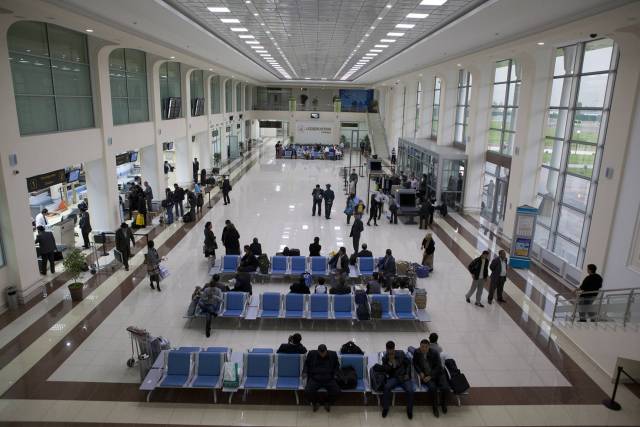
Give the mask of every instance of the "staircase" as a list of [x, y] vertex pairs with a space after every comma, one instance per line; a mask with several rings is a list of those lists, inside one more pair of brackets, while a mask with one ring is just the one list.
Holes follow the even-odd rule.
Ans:
[[390, 165], [390, 149], [387, 140], [385, 130], [380, 117], [379, 113], [368, 113], [367, 118], [368, 126], [372, 149], [372, 154], [376, 154], [385, 164]]

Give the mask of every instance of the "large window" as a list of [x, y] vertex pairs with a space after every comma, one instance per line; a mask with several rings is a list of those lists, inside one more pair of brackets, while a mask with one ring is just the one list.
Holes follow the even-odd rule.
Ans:
[[251, 105], [251, 88], [248, 84], [245, 88], [244, 105], [244, 110], [251, 110], [253, 109]]
[[204, 94], [204, 74], [202, 70], [193, 70], [190, 75], [190, 97], [191, 115], [195, 117], [204, 115], [204, 103], [205, 99]]
[[21, 21], [12, 25], [8, 31], [7, 38], [19, 126], [21, 135], [89, 128], [94, 126], [93, 105], [88, 51], [86, 35], [54, 25], [30, 21]]
[[470, 72], [463, 70], [459, 70], [458, 93], [456, 111], [455, 127], [454, 136], [454, 142], [457, 143], [466, 145], [468, 141], [469, 104], [470, 100], [470, 95], [472, 83], [472, 77]]
[[174, 119], [179, 117], [183, 117], [183, 113], [181, 109], [182, 105], [181, 82], [181, 68], [180, 63], [174, 62], [165, 62], [160, 67], [159, 73], [160, 85], [160, 93], [162, 109], [162, 119]]
[[521, 80], [520, 65], [511, 59], [497, 62], [495, 68], [492, 100], [491, 119], [488, 137], [488, 150], [496, 151], [504, 155], [511, 156], [513, 148], [516, 126], [517, 113]]
[[618, 57], [618, 48], [611, 39], [601, 39], [556, 49], [554, 75], [546, 124], [546, 130], [542, 153], [542, 164], [539, 172], [537, 188], [537, 204], [539, 211], [535, 242], [552, 251], [572, 264], [579, 266], [583, 265], [589, 229], [597, 185], [602, 151], [604, 144]]
[[113, 51], [109, 57], [109, 69], [112, 105], [113, 125], [149, 121], [146, 61], [146, 56], [144, 52], [137, 50], [120, 48]]
[[438, 131], [439, 123], [439, 119], [441, 96], [441, 79], [435, 76], [434, 88], [433, 103], [431, 123], [431, 139], [437, 140]]
[[211, 92], [211, 114], [217, 114], [221, 113], [221, 96], [220, 77], [216, 76], [211, 78], [210, 88]]
[[422, 92], [422, 86], [420, 81], [417, 82], [416, 98], [416, 102], [414, 130], [414, 138], [416, 136], [420, 126], [419, 122], [419, 118], [421, 106]]
[[225, 113], [229, 113], [233, 112], [233, 85], [231, 80], [230, 79], [225, 82]]
[[236, 95], [236, 111], [240, 112], [243, 111], [242, 104], [242, 86], [239, 82], [235, 87]]
[[403, 87], [402, 104], [402, 120], [401, 137], [404, 137], [405, 121], [405, 117], [406, 97], [406, 90], [407, 90], [406, 86]]
[[5, 264], [4, 254], [3, 252], [2, 239], [0, 234], [0, 267], [3, 267]]

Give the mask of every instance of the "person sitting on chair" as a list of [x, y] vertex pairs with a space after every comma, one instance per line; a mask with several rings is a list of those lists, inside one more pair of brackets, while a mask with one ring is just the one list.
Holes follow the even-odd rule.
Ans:
[[309, 352], [306, 359], [303, 372], [307, 377], [307, 383], [305, 387], [305, 395], [307, 399], [312, 405], [314, 413], [318, 410], [319, 406], [318, 390], [322, 388], [327, 389], [327, 397], [324, 403], [326, 411], [330, 413], [330, 407], [336, 400], [340, 392], [340, 389], [335, 378], [340, 366], [336, 352], [327, 350], [326, 344], [320, 344], [317, 349]]
[[295, 354], [306, 354], [307, 350], [301, 343], [301, 336], [299, 333], [295, 333], [289, 337], [287, 343], [281, 344], [276, 353]]
[[443, 413], [447, 414], [447, 408], [446, 404], [447, 394], [450, 389], [441, 361], [440, 352], [435, 349], [435, 345], [431, 344], [429, 340], [423, 339], [420, 343], [419, 348], [414, 352], [413, 363], [415, 371], [419, 378], [421, 384], [426, 385], [432, 397], [433, 412], [436, 417], [439, 417], [438, 403], [440, 404]]

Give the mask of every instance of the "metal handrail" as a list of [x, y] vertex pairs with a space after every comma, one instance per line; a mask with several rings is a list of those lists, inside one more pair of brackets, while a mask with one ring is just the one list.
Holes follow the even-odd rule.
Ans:
[[[382, 120], [379, 112], [375, 113], [369, 113], [366, 115], [367, 127], [368, 127], [370, 136], [372, 149], [373, 153], [378, 155], [379, 157], [384, 156], [384, 159], [388, 159], [390, 156], [388, 148], [388, 143], [386, 134], [386, 130], [383, 124], [382, 125]], [[387, 150], [385, 155], [381, 153], [377, 153], [376, 146], [376, 142], [373, 131], [371, 133], [372, 127], [369, 118], [369, 114], [377, 114], [380, 120], [380, 127], [382, 130], [383, 139], [384, 139], [383, 143]]]
[[[622, 325], [626, 326], [631, 319], [633, 305], [640, 294], [638, 288], [622, 288], [620, 289], [611, 289], [601, 290], [594, 296], [590, 300], [586, 300], [581, 297], [584, 292], [579, 292], [573, 297], [567, 297], [556, 293], [552, 317], [552, 321], [559, 320], [568, 321], [573, 324], [577, 318], [585, 322], [587, 317], [593, 322], [600, 322], [621, 321]], [[586, 292], [591, 295], [594, 292]]]

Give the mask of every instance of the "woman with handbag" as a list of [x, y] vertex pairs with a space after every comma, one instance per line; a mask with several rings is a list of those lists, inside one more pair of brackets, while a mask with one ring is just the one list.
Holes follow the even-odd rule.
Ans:
[[215, 263], [215, 251], [218, 247], [217, 245], [216, 238], [212, 230], [212, 222], [208, 221], [205, 225], [204, 234], [204, 241], [203, 250], [205, 258], [213, 257]]
[[147, 254], [145, 256], [145, 262], [147, 265], [147, 272], [149, 276], [150, 282], [150, 286], [152, 289], [156, 289], [154, 286], [154, 282], [156, 282], [158, 291], [161, 291], [160, 286], [161, 274], [160, 263], [162, 259], [159, 255], [157, 251], [154, 247], [154, 240], [149, 240], [147, 244], [148, 250]]
[[421, 247], [423, 251], [423, 255], [421, 264], [427, 267], [431, 270], [433, 270], [433, 261], [435, 249], [435, 244], [432, 233], [428, 232], [422, 242]]

